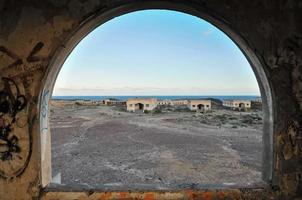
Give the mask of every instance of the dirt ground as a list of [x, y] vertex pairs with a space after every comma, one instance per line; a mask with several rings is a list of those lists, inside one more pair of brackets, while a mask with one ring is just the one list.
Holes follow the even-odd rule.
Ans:
[[101, 106], [82, 106], [71, 103], [58, 103], [51, 106], [52, 161], [52, 170], [53, 176], [61, 175], [61, 184], [78, 184], [93, 187], [99, 185], [157, 184], [162, 185], [205, 184], [217, 184], [230, 185], [237, 184], [246, 186], [261, 181], [262, 127], [262, 112], [239, 112], [219, 109], [205, 114], [197, 114], [193, 112], [168, 112], [155, 114], [129, 113], [117, 107]]

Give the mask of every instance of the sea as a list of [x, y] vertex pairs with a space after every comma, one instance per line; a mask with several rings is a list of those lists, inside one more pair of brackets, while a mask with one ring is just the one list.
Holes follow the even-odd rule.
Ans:
[[52, 99], [59, 100], [94, 100], [96, 101], [106, 99], [115, 99], [119, 100], [124, 101], [131, 98], [155, 98], [159, 100], [167, 100], [186, 99], [198, 99], [213, 98], [222, 100], [231, 99], [250, 100], [255, 100], [255, 99], [260, 97], [261, 96], [256, 96], [244, 95], [238, 96], [222, 95], [218, 95], [210, 96], [212, 95], [206, 96], [208, 95], [196, 96], [198, 95], [190, 96], [155, 96], [157, 95], [151, 96], [152, 95], [148, 96], [52, 96]]

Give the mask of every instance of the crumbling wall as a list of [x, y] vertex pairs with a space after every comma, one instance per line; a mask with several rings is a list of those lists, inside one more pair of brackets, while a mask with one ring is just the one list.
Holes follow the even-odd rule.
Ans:
[[[276, 198], [283, 199], [296, 197], [302, 194], [302, 65], [302, 2], [295, 0], [257, 0], [251, 1], [229, 0], [118, 0], [26, 0], [22, 1], [12, 0], [2, 0], [0, 4], [0, 106], [1, 111], [0, 128], [3, 140], [10, 144], [9, 148], [1, 149], [0, 170], [0, 199], [38, 199], [42, 197], [46, 199], [125, 199], [129, 198], [148, 199], [222, 199], [226, 197], [237, 199], [259, 199]], [[48, 102], [51, 90], [43, 90], [47, 79], [55, 79], [54, 74], [48, 73], [53, 62], [58, 56], [58, 51], [70, 47], [66, 46], [68, 40], [79, 31], [81, 26], [105, 12], [126, 8], [125, 11], [141, 9], [145, 5], [154, 8], [168, 8], [186, 11], [190, 8], [192, 12], [201, 16], [208, 16], [231, 30], [244, 41], [247, 46], [257, 56], [268, 80], [269, 87], [273, 98], [274, 150], [274, 167], [272, 185], [266, 190], [242, 190], [228, 191], [222, 190], [209, 192], [187, 191], [172, 192], [118, 193], [70, 192], [64, 193], [42, 191], [41, 161], [47, 149], [41, 147], [41, 142], [49, 133], [47, 124]]]

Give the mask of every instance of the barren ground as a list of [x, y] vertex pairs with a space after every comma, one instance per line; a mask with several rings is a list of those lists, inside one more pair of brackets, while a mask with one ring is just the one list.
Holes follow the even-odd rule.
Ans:
[[100, 106], [87, 106], [55, 104], [51, 108], [52, 157], [53, 177], [61, 172], [62, 184], [79, 184], [91, 187], [98, 185], [156, 184], [165, 185], [201, 184], [219, 184], [230, 185], [234, 184], [247, 185], [261, 181], [262, 117], [262, 112], [240, 112], [225, 110], [217, 110], [204, 114], [197, 114], [193, 112], [171, 112], [155, 114], [128, 113], [116, 107]]

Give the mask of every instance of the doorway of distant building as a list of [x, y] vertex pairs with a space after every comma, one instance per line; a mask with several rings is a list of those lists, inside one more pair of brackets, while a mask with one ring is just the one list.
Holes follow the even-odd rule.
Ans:
[[144, 104], [140, 103], [136, 104], [137, 111], [138, 110], [144, 110]]
[[205, 108], [206, 107], [202, 104], [198, 104], [197, 107], [198, 112], [204, 112]]
[[245, 103], [239, 103], [239, 108], [241, 109], [245, 109]]

